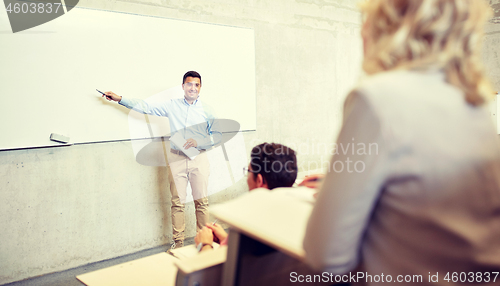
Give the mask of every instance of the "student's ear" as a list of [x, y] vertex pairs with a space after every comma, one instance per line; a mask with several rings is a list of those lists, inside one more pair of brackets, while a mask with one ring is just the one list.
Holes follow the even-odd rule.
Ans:
[[257, 174], [256, 178], [255, 182], [256, 180], [256, 186], [260, 188], [261, 186], [262, 188], [263, 182], [263, 178], [261, 174]]
[[263, 176], [261, 174], [257, 174], [256, 181], [256, 186], [259, 188], [267, 188], [267, 184], [264, 180]]

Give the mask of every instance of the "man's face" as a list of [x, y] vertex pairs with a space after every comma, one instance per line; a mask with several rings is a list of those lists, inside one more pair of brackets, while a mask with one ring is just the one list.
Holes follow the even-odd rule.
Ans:
[[251, 166], [249, 163], [248, 169], [247, 180], [247, 184], [249, 188], [250, 191], [256, 188], [257, 188], [256, 177], [255, 179], [256, 173], [255, 175], [252, 171]]
[[182, 87], [184, 91], [186, 100], [190, 101], [194, 101], [198, 98], [201, 87], [201, 83], [199, 78], [193, 77], [188, 76], [182, 86]]

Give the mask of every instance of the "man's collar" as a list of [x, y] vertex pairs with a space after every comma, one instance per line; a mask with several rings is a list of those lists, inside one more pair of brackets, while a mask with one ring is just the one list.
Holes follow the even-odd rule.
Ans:
[[[191, 105], [191, 104], [188, 103], [185, 97], [184, 96], [183, 100], [186, 105]], [[194, 105], [196, 105], [199, 99], [199, 95], [198, 98], [194, 101], [192, 105]]]

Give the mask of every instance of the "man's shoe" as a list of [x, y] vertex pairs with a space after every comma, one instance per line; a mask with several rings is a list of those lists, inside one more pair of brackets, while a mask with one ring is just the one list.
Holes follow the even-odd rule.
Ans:
[[183, 244], [183, 240], [176, 240], [178, 241], [174, 241], [172, 244], [172, 248], [171, 246], [172, 249], [180, 248], [184, 246]]
[[183, 247], [183, 241], [181, 240], [177, 240], [172, 243], [171, 248], [166, 252], [173, 255], [172, 251], [173, 249], [177, 249]]

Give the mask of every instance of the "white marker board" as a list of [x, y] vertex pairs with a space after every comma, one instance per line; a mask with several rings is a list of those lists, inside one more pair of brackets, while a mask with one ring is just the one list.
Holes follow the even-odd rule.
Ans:
[[0, 9], [0, 131], [0, 150], [58, 145], [61, 144], [49, 140], [50, 134], [55, 133], [70, 137], [70, 143], [98, 142], [131, 139], [136, 139], [130, 132], [128, 124], [128, 109], [102, 99], [95, 89], [106, 91], [110, 90], [120, 95], [145, 99], [166, 90], [181, 90], [182, 76], [187, 70], [197, 70], [202, 76], [201, 99], [212, 107], [219, 118], [232, 119], [240, 123], [240, 130], [256, 130], [256, 122], [254, 30], [249, 29], [90, 9], [76, 7], [65, 15], [47, 23], [25, 31], [13, 34], [5, 10]]

